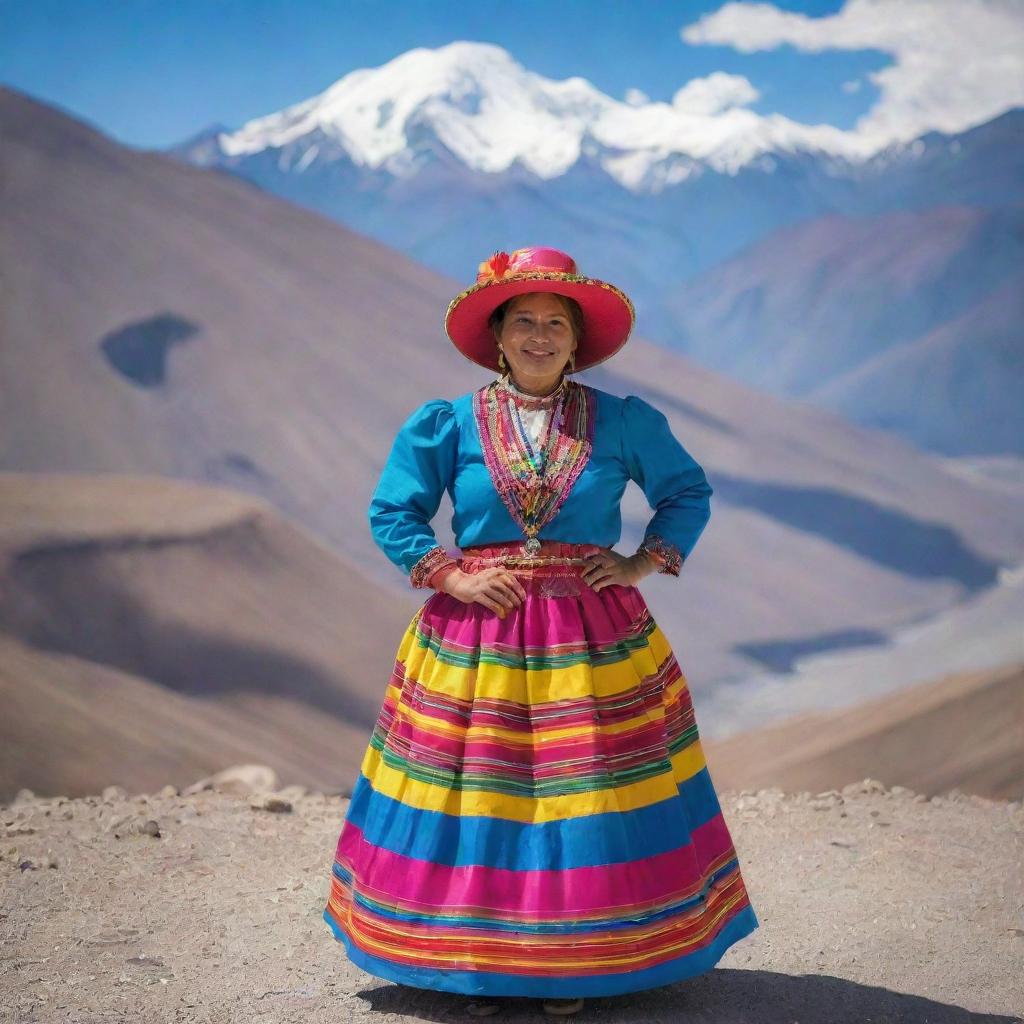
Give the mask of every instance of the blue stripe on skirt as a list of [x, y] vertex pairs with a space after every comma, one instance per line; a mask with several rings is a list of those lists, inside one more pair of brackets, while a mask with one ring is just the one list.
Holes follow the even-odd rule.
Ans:
[[[367, 842], [401, 855], [451, 866], [478, 864], [513, 870], [558, 870], [634, 860], [672, 851], [691, 842], [689, 828], [696, 828], [719, 815], [721, 808], [706, 766], [678, 786], [678, 796], [633, 810], [605, 812], [547, 822], [529, 823], [483, 816], [458, 816], [411, 807], [374, 790], [364, 774], [360, 772], [345, 816], [362, 831]], [[683, 814], [676, 801], [684, 802]]]

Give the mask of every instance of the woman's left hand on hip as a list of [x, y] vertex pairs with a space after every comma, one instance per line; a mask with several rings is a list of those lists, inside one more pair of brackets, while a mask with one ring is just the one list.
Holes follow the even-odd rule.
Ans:
[[583, 578], [595, 591], [609, 585], [633, 586], [653, 570], [650, 560], [642, 553], [627, 556], [610, 549], [603, 549], [583, 556], [588, 564], [581, 574]]

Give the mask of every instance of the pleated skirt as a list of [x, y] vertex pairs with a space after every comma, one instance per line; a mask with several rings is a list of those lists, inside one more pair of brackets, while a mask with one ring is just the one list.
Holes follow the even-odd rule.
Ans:
[[[707, 971], [759, 925], [705, 760], [688, 686], [673, 651], [636, 586], [610, 585], [596, 591], [579, 578], [580, 566], [569, 561], [598, 546], [545, 541], [539, 556], [557, 559], [537, 569], [514, 570], [528, 592], [523, 604], [501, 617], [478, 602], [466, 604], [443, 592], [434, 592], [414, 614], [398, 647], [396, 660], [338, 838], [324, 919], [352, 962], [372, 975], [411, 986], [470, 994], [563, 997], [618, 994], [661, 986]], [[476, 572], [519, 547], [503, 544], [463, 550], [462, 569]]]

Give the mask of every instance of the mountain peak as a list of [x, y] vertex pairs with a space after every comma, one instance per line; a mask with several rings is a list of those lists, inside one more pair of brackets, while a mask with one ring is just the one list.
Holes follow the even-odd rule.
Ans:
[[461, 39], [433, 49], [418, 46], [377, 67], [352, 71], [319, 94], [279, 112], [250, 121], [237, 131], [220, 137], [221, 150], [230, 161], [268, 150], [291, 150], [286, 161], [301, 170], [313, 161], [346, 156], [357, 166], [404, 176], [417, 163], [409, 158], [417, 147], [437, 142], [473, 172], [502, 173], [517, 163], [542, 180], [564, 175], [586, 151], [620, 184], [633, 191], [655, 190], [686, 175], [694, 161], [703, 161], [717, 171], [732, 173], [764, 154], [807, 149], [845, 154], [844, 134], [827, 126], [805, 127], [778, 115], [764, 117], [744, 107], [758, 95], [745, 79], [722, 75], [686, 84], [671, 102], [612, 99], [580, 75], [555, 81], [527, 69], [499, 45]]

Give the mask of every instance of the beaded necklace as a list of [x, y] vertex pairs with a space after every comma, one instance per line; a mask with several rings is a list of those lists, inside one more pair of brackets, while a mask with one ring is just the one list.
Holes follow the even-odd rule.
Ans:
[[[593, 390], [567, 378], [548, 396], [528, 396], [501, 378], [474, 392], [473, 406], [485, 462], [494, 485], [513, 518], [526, 534], [524, 552], [534, 554], [541, 549], [538, 532], [558, 511], [589, 459], [592, 450], [596, 405]], [[535, 453], [518, 413], [518, 408], [545, 408], [548, 404], [552, 409], [542, 438]]]
[[[551, 427], [556, 407], [564, 396], [566, 377], [562, 379], [554, 390], [545, 395], [539, 396], [531, 395], [518, 389], [509, 376], [498, 379], [497, 388], [500, 396], [507, 399], [514, 414], [512, 418], [515, 428], [522, 439], [524, 451], [528, 451], [538, 471], [543, 467], [546, 456], [546, 445], [551, 433]], [[542, 417], [543, 428], [538, 439], [533, 439], [538, 414]], [[523, 418], [528, 417], [534, 426], [529, 430]]]
[[519, 389], [509, 376], [501, 376], [494, 383], [501, 394], [513, 401], [518, 407], [532, 408], [553, 406], [564, 395], [569, 378], [563, 377], [556, 388], [544, 395], [533, 395]]

